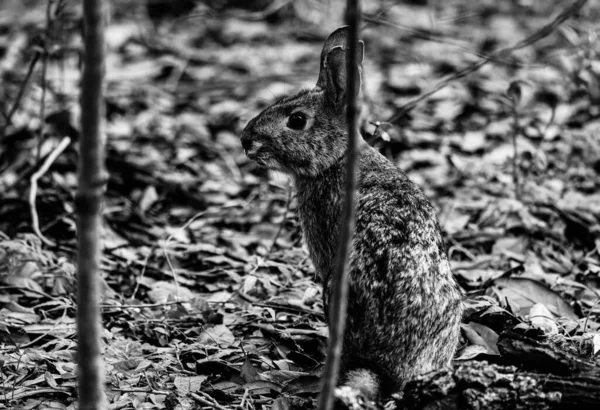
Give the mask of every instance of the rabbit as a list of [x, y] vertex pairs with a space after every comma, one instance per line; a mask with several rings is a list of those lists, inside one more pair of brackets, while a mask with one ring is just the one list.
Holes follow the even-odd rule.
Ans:
[[[435, 211], [430, 202], [402, 171], [363, 140], [359, 133], [357, 165], [356, 220], [349, 256], [349, 287], [346, 329], [344, 335], [338, 384], [355, 388], [365, 399], [378, 401], [400, 391], [410, 379], [420, 374], [450, 365], [459, 340], [460, 325], [463, 309], [461, 292], [451, 272]], [[346, 98], [346, 67], [348, 55], [348, 28], [342, 27], [332, 33], [325, 42], [320, 59], [320, 70], [316, 87], [278, 101], [250, 121], [241, 134], [241, 143], [248, 158], [262, 167], [282, 171], [291, 175], [297, 196], [298, 212], [305, 243], [323, 288], [323, 299], [326, 318], [333, 289], [332, 277], [339, 238], [342, 200], [344, 196], [347, 137]], [[364, 53], [362, 40], [358, 45], [358, 67], [360, 71]]]

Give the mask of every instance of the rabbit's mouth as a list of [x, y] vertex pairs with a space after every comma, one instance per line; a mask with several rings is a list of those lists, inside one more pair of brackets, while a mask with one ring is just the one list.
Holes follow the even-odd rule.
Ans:
[[258, 149], [253, 149], [249, 150], [245, 150], [245, 155], [246, 153], [247, 158], [251, 160], [257, 164], [262, 167], [267, 167], [267, 162], [260, 153]]
[[253, 144], [249, 147], [250, 148], [244, 150], [247, 157], [251, 160], [258, 163], [260, 165], [265, 165], [265, 160], [264, 155], [260, 154], [264, 154], [264, 150], [261, 150], [262, 146], [262, 144], [257, 142]]
[[246, 156], [260, 167], [268, 169], [279, 169], [282, 167], [278, 163], [269, 153], [262, 150], [261, 151], [257, 150], [250, 150], [246, 152]]
[[245, 150], [246, 157], [253, 161], [258, 162], [260, 162], [260, 156], [259, 149], [253, 147], [253, 148], [249, 150]]
[[278, 162], [274, 157], [272, 153], [266, 148], [262, 142], [258, 141], [253, 142], [244, 144], [244, 151], [248, 159], [256, 163], [259, 167], [269, 169], [280, 169], [281, 167]]
[[272, 159], [267, 157], [255, 155], [251, 156], [250, 155], [247, 157], [257, 164], [260, 168], [274, 169], [278, 168], [276, 162]]

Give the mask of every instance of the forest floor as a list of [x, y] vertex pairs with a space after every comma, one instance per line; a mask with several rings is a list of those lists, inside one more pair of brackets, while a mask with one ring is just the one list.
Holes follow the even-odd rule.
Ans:
[[[329, 13], [313, 1], [252, 1], [246, 6], [267, 7], [266, 11], [219, 6], [245, 2], [207, 1], [193, 11], [145, 8], [141, 2], [114, 1], [107, 27], [106, 105], [107, 165], [110, 176], [104, 208], [102, 274], [107, 398], [111, 409], [198, 408], [284, 409], [289, 401], [315, 399], [327, 341], [320, 288], [302, 242], [293, 193], [287, 175], [259, 169], [245, 157], [238, 138], [247, 121], [278, 98], [316, 83], [320, 49], [328, 33], [341, 24], [341, 13]], [[365, 0], [363, 37], [365, 44], [363, 133], [366, 139], [409, 175], [436, 205], [455, 277], [465, 291], [467, 308], [457, 361], [498, 358], [497, 334], [512, 327], [542, 326], [546, 331], [589, 343], [585, 359], [598, 361], [600, 316], [600, 74], [599, 6], [592, 2], [546, 36], [505, 53], [496, 52], [530, 37], [574, 2], [570, 1], [448, 1], [422, 6]], [[78, 11], [71, 1], [55, 1], [47, 17], [45, 1], [3, 1], [0, 9], [0, 333], [2, 390], [0, 408], [76, 408], [75, 206], [81, 41]], [[454, 75], [447, 85], [406, 112], [400, 109]], [[466, 76], [456, 75], [480, 61], [488, 62]], [[42, 167], [55, 151], [57, 159]]]

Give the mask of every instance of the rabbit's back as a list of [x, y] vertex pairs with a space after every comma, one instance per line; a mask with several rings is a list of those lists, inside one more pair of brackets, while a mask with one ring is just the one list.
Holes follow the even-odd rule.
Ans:
[[[363, 143], [358, 156], [358, 182], [356, 198], [356, 223], [350, 258], [350, 281], [346, 330], [343, 348], [342, 375], [356, 369], [370, 369], [380, 376], [384, 395], [397, 390], [414, 375], [450, 364], [458, 340], [459, 322], [462, 313], [461, 296], [450, 270], [434, 209], [419, 189], [398, 169], [374, 149]], [[339, 233], [341, 205], [344, 190], [345, 168], [342, 161], [326, 171], [320, 178], [296, 179], [299, 211], [305, 239], [317, 271], [323, 282], [326, 313], [333, 286], [331, 282]]]

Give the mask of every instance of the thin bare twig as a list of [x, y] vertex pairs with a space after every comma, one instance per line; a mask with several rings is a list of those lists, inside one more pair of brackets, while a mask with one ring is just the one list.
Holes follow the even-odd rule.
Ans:
[[454, 74], [439, 82], [438, 84], [428, 91], [405, 104], [390, 118], [386, 122], [392, 124], [404, 117], [409, 112], [416, 107], [419, 103], [447, 86], [456, 80], [464, 77], [471, 73], [476, 71], [491, 61], [505, 58], [516, 51], [531, 45], [551, 34], [556, 28], [582, 8], [588, 0], [578, 0], [562, 12], [552, 21], [531, 35], [511, 46], [497, 50], [484, 58], [480, 61]]
[[135, 287], [130, 298], [130, 300], [134, 300], [137, 293], [139, 289], [140, 283], [141, 285], [141, 280], [144, 276], [149, 262], [149, 260], [152, 255], [154, 251], [155, 247], [152, 247], [150, 250], [143, 263], [142, 270], [139, 277], [137, 278]]
[[[217, 402], [210, 396], [207, 395], [201, 391], [196, 392], [198, 393], [190, 393], [190, 396], [196, 401], [203, 405], [219, 410], [228, 410], [228, 409], [222, 406]], [[200, 394], [205, 395], [205, 397], [201, 397]]]
[[21, 348], [26, 348], [32, 346], [40, 340], [41, 340], [53, 332], [56, 327], [63, 323], [69, 308], [64, 306], [63, 313], [60, 319], [55, 322], [54, 324], [48, 331], [26, 344], [19, 346]]
[[179, 292], [178, 277], [176, 272], [173, 266], [167, 251], [170, 242], [176, 234], [184, 230], [193, 222], [202, 216], [206, 214], [207, 211], [203, 211], [198, 213], [191, 218], [181, 227], [174, 233], [168, 236], [166, 240], [162, 245], [162, 250], [167, 262], [173, 276], [175, 285], [176, 297], [179, 298]]
[[[413, 35], [416, 38], [443, 44], [447, 44], [456, 48], [470, 55], [489, 60], [491, 62], [495, 62], [503, 64], [508, 64], [508, 62], [492, 55], [487, 55], [474, 51], [466, 46], [466, 44], [461, 44], [459, 39], [450, 39], [442, 32], [437, 32], [429, 30], [417, 29], [397, 24], [384, 20], [365, 17], [364, 20], [374, 24], [382, 25], [391, 27], [406, 31]], [[522, 66], [526, 66], [525, 64], [521, 64]]]
[[272, 1], [263, 11], [249, 12], [251, 13], [225, 10], [223, 11], [219, 10], [214, 12], [204, 12], [200, 13], [198, 12], [190, 14], [179, 19], [181, 21], [214, 15], [218, 15], [221, 19], [228, 18], [233, 18], [250, 21], [261, 21], [272, 15], [292, 2], [291, 0]]
[[46, 83], [47, 78], [48, 58], [48, 45], [51, 36], [52, 20], [52, 16], [51, 12], [53, 0], [47, 0], [46, 19], [45, 38], [43, 42], [42, 65], [42, 69], [41, 86], [42, 90], [39, 115], [40, 123], [36, 156], [36, 161], [39, 161], [41, 157], [41, 150], [43, 141], [45, 118]]
[[151, 308], [168, 306], [169, 305], [180, 305], [186, 302], [180, 301], [172, 301], [170, 302], [164, 302], [148, 304], [117, 305], [105, 304], [99, 305], [103, 309], [126, 310], [132, 309]]
[[[18, 290], [20, 291], [29, 293], [30, 292], [34, 293], [46, 298], [50, 299], [54, 299], [54, 297], [42, 291], [24, 287], [25, 286], [19, 286], [12, 285], [8, 286], [0, 286], [0, 290]], [[5, 239], [6, 241], [6, 238], [2, 238]]]
[[521, 200], [521, 188], [519, 174], [519, 168], [518, 153], [517, 140], [520, 129], [518, 112], [517, 108], [518, 102], [516, 99], [511, 99], [512, 103], [512, 114], [513, 118], [512, 131], [512, 140], [513, 150], [512, 167], [513, 181], [515, 192], [515, 197], [517, 200]]
[[44, 236], [39, 227], [39, 219], [36, 207], [37, 183], [39, 179], [45, 174], [56, 159], [69, 145], [71, 142], [71, 137], [64, 137], [56, 147], [48, 156], [39, 170], [32, 175], [30, 179], [29, 205], [32, 221], [32, 228], [35, 234], [48, 246], [53, 246], [56, 244]]
[[358, 30], [360, 22], [360, 11], [359, 0], [348, 0], [346, 10], [346, 21], [348, 29], [347, 83], [346, 87], [347, 109], [346, 114], [348, 130], [348, 144], [346, 158], [346, 170], [345, 193], [340, 224], [340, 234], [333, 275], [333, 292], [329, 312], [329, 337], [326, 362], [321, 380], [321, 393], [318, 400], [318, 409], [323, 410], [329, 410], [333, 407], [335, 387], [338, 376], [346, 318], [348, 290], [348, 270], [347, 263], [349, 250], [354, 228], [355, 205], [354, 200], [356, 187], [357, 133], [357, 79], [359, 74], [357, 65], [358, 53], [357, 47], [358, 41]]
[[595, 302], [589, 310], [587, 315], [585, 319], [583, 328], [582, 333], [585, 333], [587, 329], [588, 323], [591, 315], [592, 315], [594, 308], [600, 304], [600, 297], [598, 297]]
[[157, 390], [150, 388], [128, 388], [126, 389], [122, 388], [118, 388], [112, 387], [111, 390], [114, 391], [125, 393], [145, 393], [159, 395], [168, 395], [172, 393], [171, 391], [167, 391]]
[[12, 118], [16, 112], [19, 106], [28, 84], [34, 71], [34, 69], [42, 53], [36, 51], [29, 65], [27, 73], [25, 78], [20, 88], [14, 103], [9, 113], [5, 115], [5, 125], [2, 130], [3, 137], [7, 126], [11, 124]]

